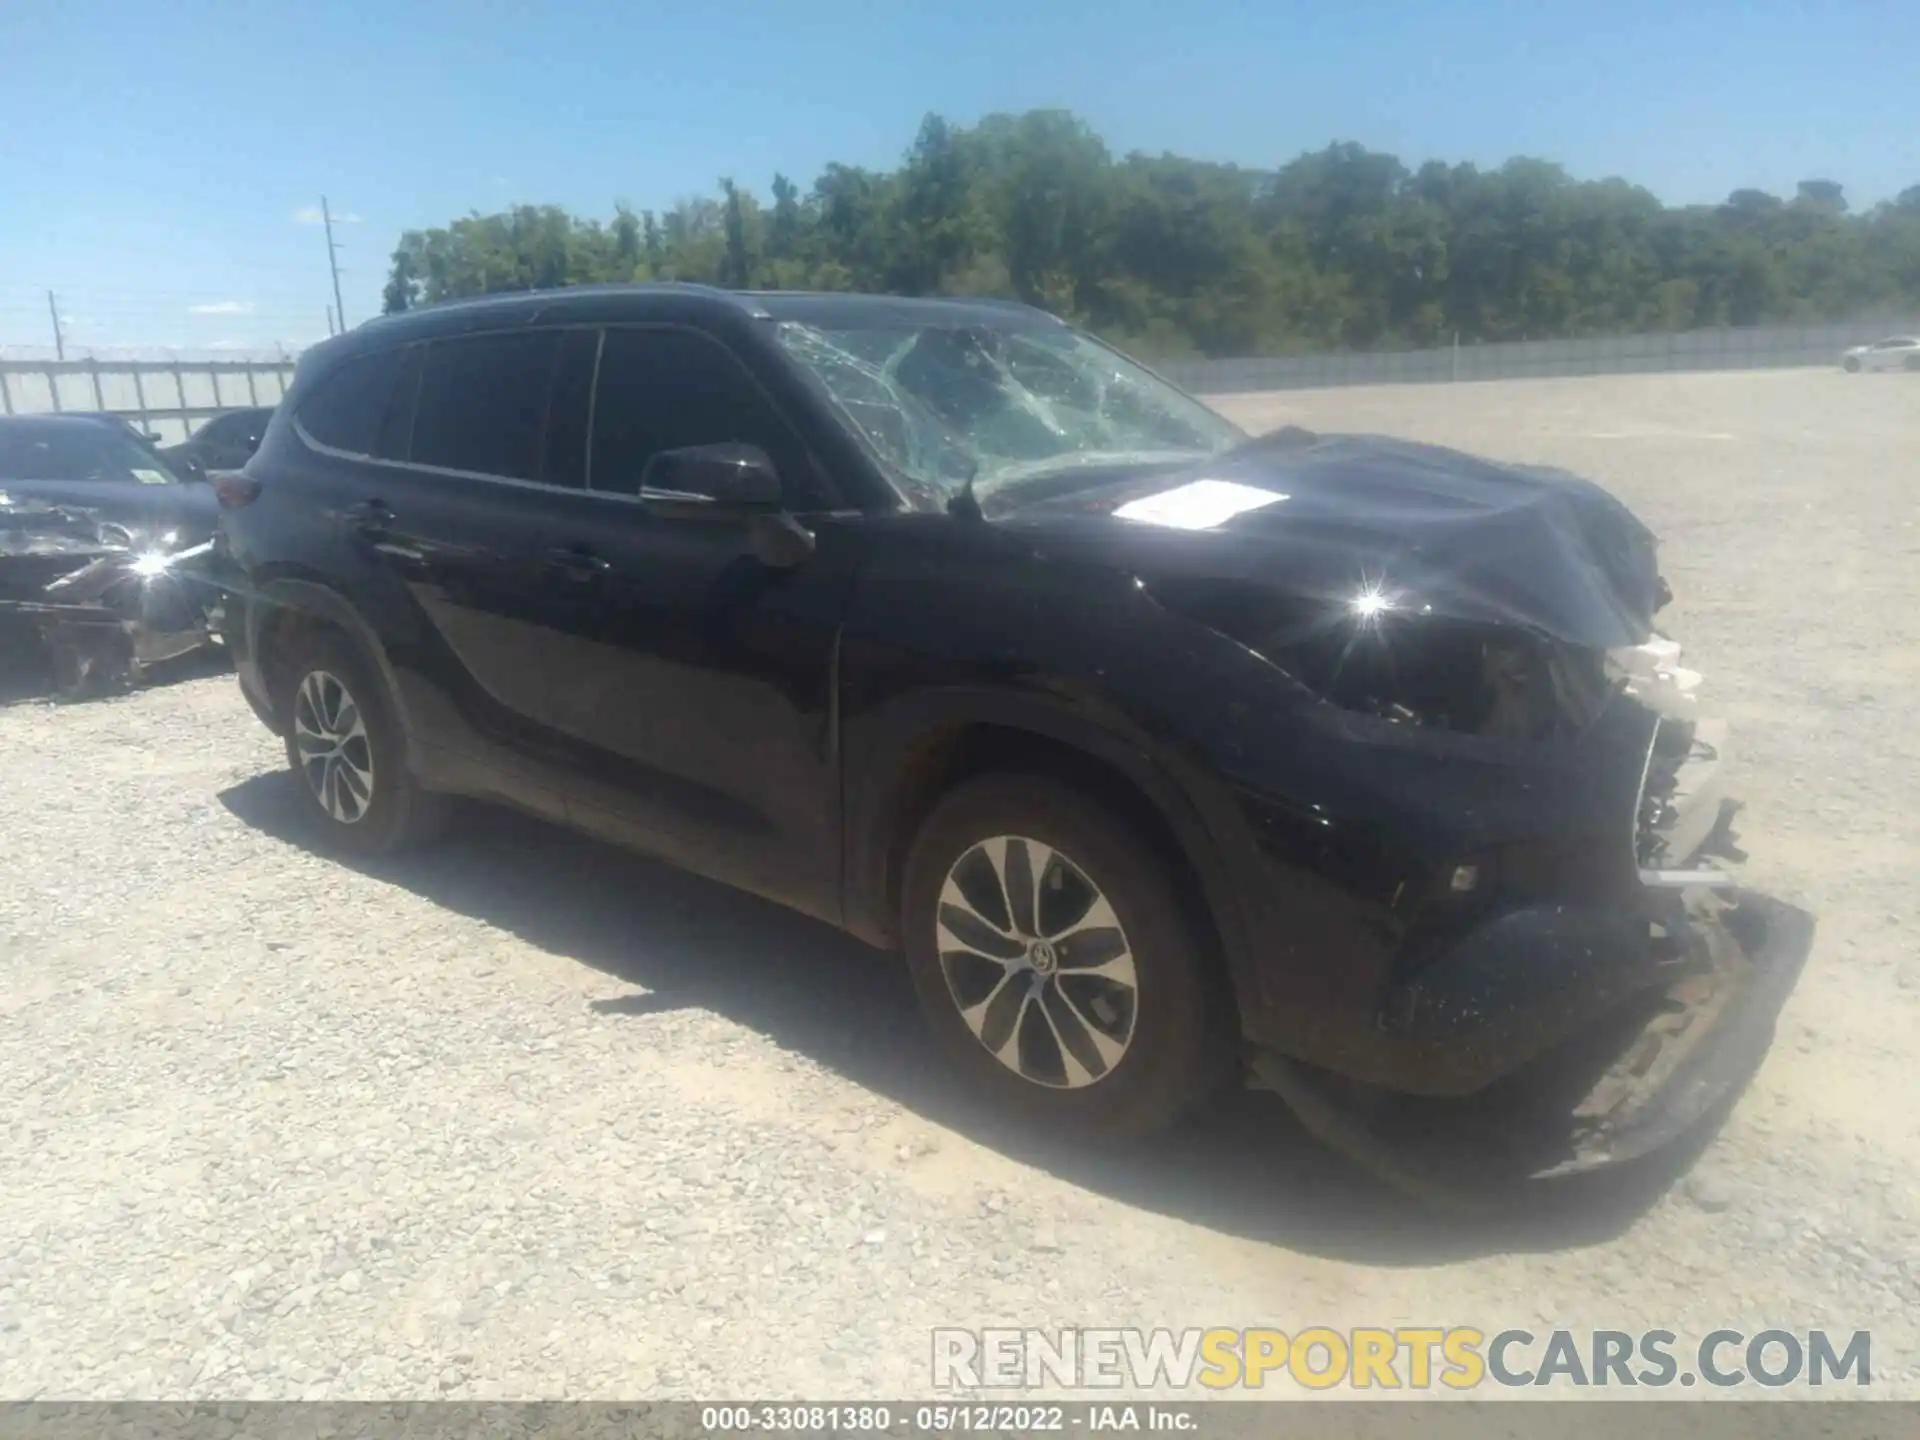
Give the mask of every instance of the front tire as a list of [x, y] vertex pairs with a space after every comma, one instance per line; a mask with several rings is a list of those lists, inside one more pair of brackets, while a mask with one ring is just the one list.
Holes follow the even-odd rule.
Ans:
[[902, 904], [906, 957], [923, 1013], [950, 1062], [997, 1106], [1043, 1127], [1104, 1141], [1129, 1141], [1165, 1129], [1206, 1099], [1228, 1073], [1237, 1054], [1226, 996], [1209, 936], [1183, 903], [1170, 863], [1113, 808], [1041, 776], [1001, 774], [968, 781], [944, 797], [921, 827], [907, 861]]
[[392, 700], [373, 666], [343, 637], [324, 631], [304, 636], [278, 667], [282, 685], [274, 709], [286, 723], [285, 748], [308, 822], [324, 844], [365, 858], [391, 854], [432, 837], [443, 817], [444, 799], [420, 788], [407, 769], [405, 743]]
[[1861, 368], [1861, 361], [1856, 357], [1848, 357], [1843, 362], [1843, 369], [1848, 373], [1858, 373]]

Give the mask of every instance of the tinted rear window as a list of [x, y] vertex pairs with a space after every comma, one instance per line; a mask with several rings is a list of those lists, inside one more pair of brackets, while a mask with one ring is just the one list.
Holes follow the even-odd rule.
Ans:
[[299, 402], [297, 417], [302, 428], [318, 444], [357, 455], [378, 455], [381, 432], [395, 403], [404, 366], [404, 353], [396, 349], [355, 357], [324, 377], [310, 394]]
[[418, 464], [522, 480], [539, 480], [549, 400], [563, 331], [521, 331], [438, 341], [428, 347], [413, 423], [410, 459]]

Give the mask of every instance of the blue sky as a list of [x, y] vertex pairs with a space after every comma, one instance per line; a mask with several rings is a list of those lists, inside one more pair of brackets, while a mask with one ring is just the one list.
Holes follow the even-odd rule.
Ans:
[[777, 169], [806, 185], [828, 160], [892, 166], [929, 109], [966, 124], [991, 111], [1056, 105], [1080, 112], [1118, 153], [1144, 148], [1268, 167], [1341, 138], [1401, 155], [1495, 164], [1517, 152], [1559, 160], [1579, 177], [1626, 176], [1671, 202], [1716, 201], [1743, 184], [1789, 193], [1802, 177], [1837, 178], [1858, 207], [1920, 182], [1920, 5], [1911, 0], [1665, 0], [1442, 0], [1293, 4], [1278, 0], [896, 0], [774, 0], [639, 6], [610, 0], [252, 0], [0, 0], [0, 345], [50, 343], [43, 288], [55, 287], [75, 344], [301, 343], [323, 333], [330, 290], [321, 231], [303, 217], [325, 194], [339, 215], [348, 321], [372, 314], [398, 233], [521, 200], [608, 216], [616, 199], [656, 209], [730, 175], [762, 192]]

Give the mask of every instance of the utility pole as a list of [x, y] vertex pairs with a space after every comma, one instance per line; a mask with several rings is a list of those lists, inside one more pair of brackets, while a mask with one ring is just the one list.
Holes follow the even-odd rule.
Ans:
[[337, 251], [339, 247], [333, 238], [330, 211], [326, 197], [322, 196], [323, 223], [329, 254], [329, 261], [335, 298], [334, 313], [338, 318], [339, 328], [343, 333], [345, 328], [344, 311], [341, 296]]
[[50, 289], [47, 293], [47, 298], [56, 348], [57, 359], [63, 362], [65, 358], [64, 351], [64, 339], [54, 294]]
[[330, 304], [326, 309], [328, 335], [331, 337], [337, 333], [335, 325], [335, 314], [334, 309]]

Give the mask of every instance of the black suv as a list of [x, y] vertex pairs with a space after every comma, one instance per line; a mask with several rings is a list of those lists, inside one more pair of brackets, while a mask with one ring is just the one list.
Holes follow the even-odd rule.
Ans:
[[241, 467], [256, 452], [273, 414], [273, 407], [251, 407], [220, 414], [207, 421], [184, 442], [159, 450], [162, 456], [186, 469], [201, 473]]
[[315, 825], [341, 848], [371, 856], [422, 836], [450, 794], [491, 797], [641, 849], [903, 950], [928, 1019], [952, 1061], [1014, 1106], [1082, 1133], [1131, 1137], [1167, 1124], [1232, 1079], [1277, 1089], [1318, 1132], [1394, 1173], [1428, 1173], [1494, 1120], [1503, 1162], [1523, 1174], [1596, 1165], [1667, 1141], [1729, 1089], [1758, 1051], [1804, 954], [1805, 918], [1733, 888], [1714, 734], [1690, 717], [1691, 682], [1652, 620], [1666, 599], [1651, 536], [1605, 492], [1575, 478], [1387, 440], [1282, 432], [1256, 440], [1137, 364], [1043, 312], [999, 302], [729, 292], [670, 285], [571, 289], [439, 306], [370, 323], [308, 352], [254, 459], [218, 485], [228, 546], [243, 578], [231, 639], [245, 696], [285, 743]]

